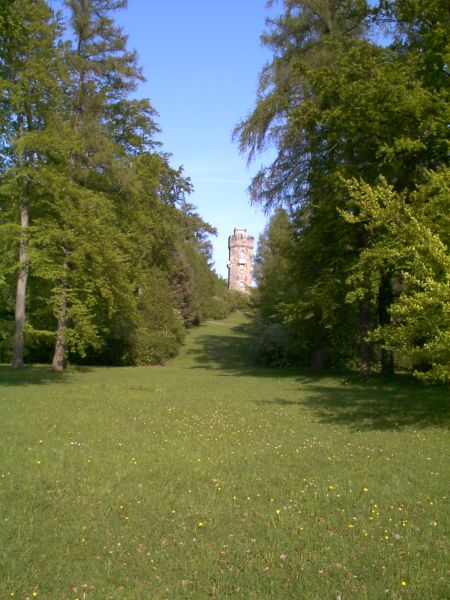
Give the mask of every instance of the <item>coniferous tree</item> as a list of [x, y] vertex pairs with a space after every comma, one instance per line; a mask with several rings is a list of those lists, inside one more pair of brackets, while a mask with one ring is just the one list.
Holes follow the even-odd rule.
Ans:
[[[61, 29], [58, 22], [45, 2], [41, 0], [29, 3], [23, 0], [15, 0], [3, 4], [0, 54], [2, 102], [1, 136], [2, 142], [2, 216], [5, 232], [17, 232], [13, 239], [18, 241], [17, 281], [15, 299], [15, 328], [13, 358], [13, 368], [24, 368], [24, 339], [27, 287], [30, 258], [30, 217], [38, 216], [45, 186], [39, 171], [48, 159], [52, 125], [62, 105], [61, 84], [65, 74], [58, 39]], [[20, 224], [15, 230], [10, 227], [7, 219], [18, 220]]]
[[[100, 291], [106, 300], [113, 292], [106, 275], [104, 289], [98, 287], [99, 275], [91, 285], [83, 278], [72, 285], [73, 271], [86, 275], [86, 264], [81, 267], [76, 262], [90, 256], [96, 257], [101, 247], [91, 247], [79, 257], [80, 246], [78, 242], [82, 233], [83, 222], [78, 218], [84, 211], [84, 217], [91, 225], [98, 224], [100, 232], [109, 229], [107, 236], [119, 240], [120, 236], [116, 224], [114, 209], [105, 180], [110, 177], [118, 182], [121, 172], [116, 164], [119, 160], [119, 151], [105, 124], [112, 115], [117, 120], [118, 106], [124, 102], [128, 93], [134, 89], [140, 76], [135, 53], [130, 53], [126, 47], [126, 38], [112, 20], [111, 12], [126, 6], [126, 1], [92, 0], [68, 0], [66, 4], [70, 11], [70, 21], [74, 37], [73, 48], [69, 56], [69, 65], [71, 80], [68, 112], [69, 128], [73, 144], [70, 149], [69, 164], [72, 193], [63, 202], [60, 213], [61, 241], [60, 274], [56, 300], [57, 326], [55, 349], [52, 365], [55, 370], [63, 370], [66, 360], [70, 318], [77, 327], [71, 329], [82, 349], [84, 334], [89, 333], [86, 340], [89, 344], [97, 337], [95, 327], [86, 308], [95, 295], [92, 291]], [[92, 230], [86, 242], [105, 241]], [[126, 266], [119, 255], [114, 265], [124, 272]], [[100, 210], [105, 218], [98, 220], [92, 216]], [[96, 263], [107, 266], [111, 255]], [[82, 297], [77, 294], [80, 284], [84, 287]]]
[[[248, 152], [250, 158], [267, 145], [276, 144], [277, 155], [273, 163], [260, 171], [252, 182], [251, 193], [254, 201], [263, 203], [267, 207], [286, 204], [293, 212], [301, 264], [309, 265], [309, 272], [299, 274], [298, 297], [280, 318], [290, 320], [301, 318], [302, 313], [315, 323], [312, 328], [316, 335], [309, 345], [311, 354], [325, 354], [333, 343], [329, 336], [334, 322], [336, 326], [344, 323], [331, 308], [338, 310], [343, 297], [343, 262], [335, 259], [348, 251], [348, 228], [339, 223], [336, 207], [345, 201], [337, 192], [338, 169], [349, 167], [355, 168], [352, 152], [353, 143], [331, 128], [322, 115], [329, 109], [320, 84], [320, 78], [331, 84], [337, 76], [339, 62], [352, 48], [364, 46], [363, 34], [366, 27], [367, 3], [358, 1], [338, 2], [331, 0], [305, 2], [298, 0], [287, 0], [285, 4], [285, 13], [269, 24], [270, 30], [262, 38], [264, 43], [273, 50], [274, 58], [261, 74], [259, 91], [255, 110], [236, 130], [241, 150]], [[362, 370], [367, 370], [366, 344], [363, 338], [361, 346]], [[366, 318], [367, 305], [363, 302], [360, 308], [363, 323]], [[356, 248], [360, 242], [355, 238], [351, 245]]]
[[[285, 0], [285, 14], [269, 24], [270, 29], [263, 39], [273, 49], [274, 57], [260, 77], [260, 89], [255, 110], [236, 130], [242, 149], [252, 155], [274, 143], [278, 153], [272, 165], [260, 171], [251, 187], [253, 199], [268, 206], [285, 203], [291, 210], [295, 251], [289, 253], [290, 268], [287, 280], [296, 282], [292, 300], [278, 308], [278, 319], [294, 330], [306, 346], [310, 343], [329, 352], [335, 363], [350, 355], [348, 350], [359, 345], [361, 374], [369, 373], [372, 357], [379, 359], [385, 375], [393, 372], [393, 318], [406, 295], [406, 287], [400, 283], [400, 265], [394, 260], [379, 261], [371, 270], [368, 261], [361, 261], [367, 249], [377, 246], [378, 230], [369, 228], [358, 217], [361, 206], [349, 192], [352, 181], [361, 181], [374, 190], [383, 179], [410, 202], [424, 195], [418, 191], [428, 182], [430, 170], [438, 172], [448, 161], [446, 124], [448, 120], [448, 74], [446, 70], [448, 7], [438, 0], [423, 6], [410, 0], [386, 1], [370, 12], [365, 2], [303, 2], [299, 0]], [[391, 44], [378, 46], [369, 35], [388, 24], [391, 30]], [[428, 208], [428, 226], [433, 234], [441, 231], [442, 213]], [[358, 294], [348, 293], [355, 281], [348, 275], [354, 271], [365, 275], [358, 282]], [[389, 340], [387, 335], [370, 335], [374, 331], [391, 332]], [[308, 333], [306, 325], [309, 321], [315, 324]]]
[[53, 368], [58, 371], [65, 367], [67, 359], [114, 364], [160, 363], [175, 354], [183, 337], [185, 327], [211, 317], [223, 316], [233, 304], [223, 282], [212, 272], [210, 236], [215, 229], [203, 221], [186, 199], [193, 188], [182, 170], [169, 166], [169, 156], [154, 139], [157, 132], [156, 113], [148, 100], [129, 98], [142, 78], [134, 53], [127, 50], [126, 37], [112, 19], [114, 11], [127, 5], [124, 0], [66, 0], [70, 28], [64, 32], [61, 18], [54, 15], [44, 0], [3, 2], [0, 14], [0, 81], [4, 109], [0, 115], [1, 139], [0, 226], [2, 231], [0, 261], [0, 332], [1, 350], [5, 356], [14, 312], [13, 278], [18, 277], [15, 365], [23, 366], [24, 330], [28, 360], [46, 360], [53, 344]]

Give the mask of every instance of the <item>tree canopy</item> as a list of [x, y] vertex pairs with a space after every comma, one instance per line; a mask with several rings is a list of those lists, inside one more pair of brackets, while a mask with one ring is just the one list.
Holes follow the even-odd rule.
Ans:
[[449, 57], [449, 15], [447, 2], [418, 3], [414, 0], [381, 0], [376, 6], [363, 0], [284, 0], [284, 13], [268, 23], [262, 41], [274, 54], [261, 74], [255, 106], [250, 115], [236, 127], [235, 137], [250, 160], [269, 146], [276, 148], [275, 161], [261, 168], [250, 186], [252, 199], [269, 209], [285, 206], [284, 231], [289, 230], [289, 243], [279, 246], [280, 213], [276, 211], [261, 241], [258, 301], [262, 317], [270, 323], [277, 323], [289, 333], [290, 361], [314, 364], [351, 365], [358, 359], [361, 374], [367, 375], [378, 363], [384, 374], [392, 374], [395, 367], [410, 369], [421, 378], [450, 381], [448, 346], [448, 249], [450, 196], [448, 187]]
[[127, 48], [127, 37], [114, 20], [114, 12], [127, 6], [125, 0], [66, 0], [64, 18], [44, 0], [14, 0], [3, 2], [0, 20], [0, 85], [2, 101], [0, 124], [0, 356], [20, 369], [26, 361], [50, 361], [56, 371], [64, 369], [68, 360], [112, 364], [159, 364], [176, 353], [186, 328], [207, 318], [224, 317], [234, 302], [224, 283], [212, 270], [210, 237], [216, 230], [204, 221], [187, 199], [193, 187], [181, 168], [173, 168], [158, 139], [157, 113], [148, 99], [138, 99], [135, 94], [143, 77], [136, 54]]

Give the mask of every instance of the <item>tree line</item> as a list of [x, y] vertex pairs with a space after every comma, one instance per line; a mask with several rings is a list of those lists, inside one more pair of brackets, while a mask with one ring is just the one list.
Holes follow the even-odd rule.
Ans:
[[283, 14], [269, 21], [262, 42], [272, 51], [272, 57], [260, 75], [256, 104], [251, 114], [236, 127], [235, 136], [250, 160], [268, 148], [276, 150], [273, 162], [259, 170], [250, 187], [251, 198], [273, 214], [260, 242], [257, 260], [258, 360], [265, 364], [308, 364], [319, 369], [327, 366], [358, 366], [363, 376], [376, 369], [389, 376], [397, 369], [407, 369], [424, 380], [450, 382], [450, 237], [449, 104], [450, 14], [447, 0], [381, 0], [377, 3], [364, 0], [283, 0]]
[[126, 7], [126, 0], [64, 0], [64, 14], [53, 10], [45, 0], [0, 0], [0, 360], [11, 360], [14, 368], [22, 368], [25, 361], [50, 362], [57, 371], [64, 369], [68, 360], [104, 364], [158, 364], [177, 352], [186, 328], [207, 318], [223, 318], [237, 301], [212, 269], [210, 237], [216, 231], [199, 216], [187, 198], [193, 187], [181, 168], [174, 169], [158, 140], [157, 114], [148, 99], [138, 99], [133, 95], [143, 78], [136, 53], [127, 49], [127, 38], [114, 20], [115, 11]]

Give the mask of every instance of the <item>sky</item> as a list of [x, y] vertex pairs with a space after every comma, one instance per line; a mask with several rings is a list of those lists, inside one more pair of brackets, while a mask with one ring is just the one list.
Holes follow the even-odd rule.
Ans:
[[261, 46], [260, 37], [265, 28], [265, 19], [280, 12], [280, 5], [268, 8], [265, 0], [128, 0], [128, 9], [116, 14], [116, 19], [129, 37], [129, 47], [137, 51], [146, 81], [140, 86], [137, 96], [149, 98], [159, 115], [158, 121], [162, 130], [159, 136], [164, 151], [171, 153], [171, 165], [176, 168], [183, 166], [185, 175], [191, 179], [195, 191], [187, 200], [196, 206], [201, 217], [217, 229], [218, 235], [212, 239], [214, 250], [214, 268], [220, 276], [227, 278], [228, 238], [236, 227], [243, 227], [257, 240], [267, 221], [262, 209], [251, 206], [247, 189], [254, 174], [263, 162], [262, 158], [247, 168], [247, 158], [239, 154], [237, 144], [231, 140], [233, 127], [250, 113], [255, 104], [259, 73], [270, 58], [270, 52]]

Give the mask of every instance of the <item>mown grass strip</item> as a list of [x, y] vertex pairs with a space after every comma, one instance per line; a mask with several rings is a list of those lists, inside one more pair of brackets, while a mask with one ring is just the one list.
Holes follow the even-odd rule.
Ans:
[[447, 391], [402, 380], [386, 383], [376, 381], [362, 382], [348, 374], [318, 376], [293, 370], [265, 370], [252, 367], [247, 325], [241, 315], [192, 330], [182, 354], [166, 368], [74, 368], [59, 377], [42, 366], [18, 374], [1, 367], [0, 507], [1, 511], [0, 547], [1, 559], [0, 598], [90, 599], [263, 598], [294, 599], [399, 598], [442, 599], [447, 597], [448, 469]]

